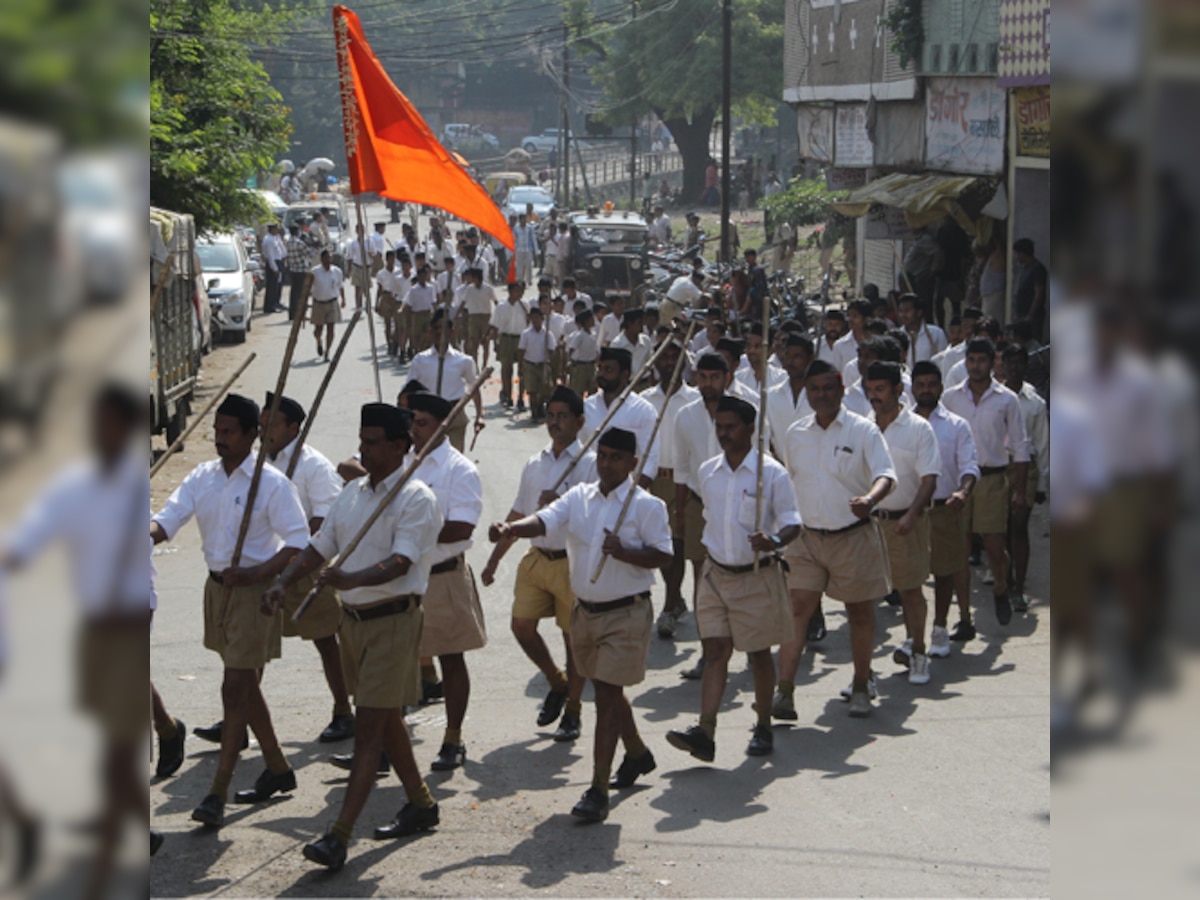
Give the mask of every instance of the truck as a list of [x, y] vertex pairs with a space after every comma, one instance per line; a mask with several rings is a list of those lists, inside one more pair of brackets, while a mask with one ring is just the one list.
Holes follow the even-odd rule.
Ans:
[[149, 385], [152, 415], [152, 433], [156, 435], [165, 432], [167, 444], [173, 443], [185, 429], [193, 400], [201, 358], [201, 342], [197, 323], [200, 317], [200, 303], [208, 304], [207, 294], [202, 292], [203, 280], [196, 251], [196, 234], [194, 222], [190, 215], [150, 208], [150, 261], [151, 281], [150, 376]]

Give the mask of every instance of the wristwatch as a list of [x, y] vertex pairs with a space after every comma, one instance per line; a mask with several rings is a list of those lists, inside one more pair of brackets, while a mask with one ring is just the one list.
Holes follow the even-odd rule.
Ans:
[[783, 543], [780, 537], [776, 534], [771, 537], [772, 542], [777, 549], [781, 549], [783, 547]]

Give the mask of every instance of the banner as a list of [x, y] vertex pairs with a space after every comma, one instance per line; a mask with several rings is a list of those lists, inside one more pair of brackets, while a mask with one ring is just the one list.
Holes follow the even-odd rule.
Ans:
[[999, 175], [1004, 167], [1006, 104], [1005, 91], [997, 86], [993, 79], [969, 78], [929, 78], [926, 87], [926, 166], [932, 170], [968, 174]]
[[835, 133], [835, 164], [840, 167], [871, 167], [874, 163], [874, 148], [867, 131], [867, 104], [839, 104], [836, 110]]
[[1013, 90], [1017, 133], [1017, 154], [1023, 156], [1048, 158], [1050, 153], [1051, 91], [1049, 86], [1026, 87]]

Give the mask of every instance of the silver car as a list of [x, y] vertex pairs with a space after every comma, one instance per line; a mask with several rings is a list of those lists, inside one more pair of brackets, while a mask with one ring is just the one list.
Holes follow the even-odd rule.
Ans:
[[534, 211], [540, 219], [545, 219], [555, 206], [555, 201], [551, 194], [543, 188], [535, 185], [518, 185], [509, 189], [503, 210], [506, 216], [515, 216], [525, 213], [527, 204], [533, 204]]
[[251, 329], [252, 311], [255, 292], [253, 270], [240, 235], [225, 233], [198, 238], [196, 248], [203, 270], [212, 313], [212, 327], [215, 340], [227, 338], [237, 343], [244, 342], [247, 332]]

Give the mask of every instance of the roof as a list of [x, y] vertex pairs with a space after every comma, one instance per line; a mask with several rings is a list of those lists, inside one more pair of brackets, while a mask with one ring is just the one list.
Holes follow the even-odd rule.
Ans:
[[641, 214], [623, 211], [613, 211], [608, 213], [602, 212], [591, 216], [585, 212], [578, 212], [570, 213], [568, 217], [570, 222], [577, 225], [617, 226], [624, 227], [638, 227], [648, 230], [648, 225]]
[[860, 188], [850, 191], [846, 198], [832, 205], [838, 212], [851, 217], [865, 216], [872, 206], [877, 204], [904, 210], [910, 225], [917, 227], [934, 223], [949, 215], [962, 223], [963, 219], [970, 220], [958, 200], [965, 194], [975, 188], [995, 187], [994, 180], [977, 176], [921, 175], [894, 173], [874, 180]]

